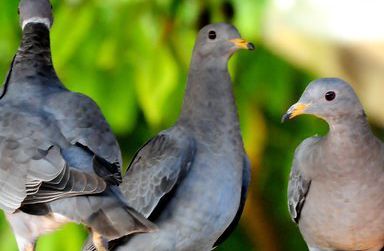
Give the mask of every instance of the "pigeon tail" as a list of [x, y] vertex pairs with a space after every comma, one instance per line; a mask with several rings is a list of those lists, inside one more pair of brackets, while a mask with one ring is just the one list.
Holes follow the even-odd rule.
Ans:
[[142, 232], [150, 232], [156, 229], [155, 225], [150, 222], [143, 216], [128, 206], [120, 199], [119, 190], [115, 189], [112, 187], [103, 193], [101, 197], [107, 195], [108, 199], [100, 200], [100, 196], [89, 196], [88, 199], [92, 206], [93, 210], [86, 212], [85, 224], [91, 227], [93, 231], [95, 231], [100, 234], [105, 238], [109, 240], [113, 240], [133, 233]]
[[[151, 232], [157, 229], [155, 225], [149, 221], [143, 216], [130, 207], [121, 198], [123, 197], [117, 187], [109, 187], [102, 194], [87, 196], [78, 196], [52, 202], [51, 208], [53, 212], [61, 214], [78, 222], [83, 223], [91, 229], [93, 233], [97, 233], [107, 240], [113, 240], [133, 233], [144, 232]], [[74, 207], [77, 210], [74, 212]]]

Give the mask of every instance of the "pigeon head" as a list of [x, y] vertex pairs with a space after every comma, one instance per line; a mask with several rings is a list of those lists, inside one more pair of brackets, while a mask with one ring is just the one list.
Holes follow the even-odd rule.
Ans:
[[283, 116], [282, 121], [283, 122], [299, 115], [304, 114], [310, 114], [326, 120], [328, 122], [336, 120], [340, 118], [352, 117], [356, 117], [364, 114], [363, 108], [359, 100], [351, 86], [346, 82], [337, 78], [324, 78], [313, 81], [309, 84], [303, 93], [299, 101], [288, 109], [287, 113]]
[[253, 44], [241, 38], [239, 33], [237, 29], [233, 26], [229, 24], [223, 23], [217, 23], [215, 24], [211, 24], [204, 27], [199, 31], [195, 45], [194, 54], [198, 54], [202, 58], [212, 57], [217, 58], [229, 58], [236, 50], [241, 49], [245, 49], [252, 50], [255, 48]]
[[23, 30], [28, 23], [41, 23], [47, 26], [48, 30], [52, 25], [53, 23], [52, 6], [49, 0], [20, 0], [19, 5], [19, 10], [18, 8], [20, 19], [20, 24]]

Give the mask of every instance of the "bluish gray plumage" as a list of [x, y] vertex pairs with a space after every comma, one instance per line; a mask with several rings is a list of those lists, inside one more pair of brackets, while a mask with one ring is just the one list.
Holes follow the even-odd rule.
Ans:
[[20, 250], [33, 250], [36, 238], [42, 234], [55, 229], [64, 223], [73, 221], [85, 224], [91, 229], [97, 246], [102, 250], [106, 240], [112, 240], [131, 233], [149, 231], [153, 229], [153, 225], [127, 205], [123, 196], [116, 186], [121, 180], [120, 170], [121, 156], [118, 144], [109, 127], [96, 104], [86, 96], [68, 91], [59, 80], [52, 65], [50, 49], [49, 28], [52, 24], [51, 6], [48, 0], [22, 0], [19, 5], [20, 19], [23, 29], [23, 37], [6, 79], [0, 102], [0, 208], [4, 210], [14, 232]]
[[[249, 180], [249, 164], [243, 148], [235, 102], [233, 95], [230, 76], [227, 69], [228, 59], [238, 48], [253, 49], [253, 45], [242, 40], [236, 28], [228, 24], [220, 23], [206, 26], [199, 32], [192, 58], [182, 112], [177, 122], [173, 127], [161, 132], [142, 147], [134, 158], [124, 178], [121, 187], [130, 205], [156, 223], [160, 230], [147, 234], [136, 235], [111, 243], [111, 249], [145, 251], [193, 250], [200, 251], [213, 249], [218, 244], [225, 240], [236, 225], [242, 212]], [[92, 250], [87, 245], [85, 249]]]
[[289, 211], [293, 220], [297, 223], [310, 251], [335, 251], [339, 250], [348, 251], [380, 251], [384, 246], [384, 195], [383, 191], [384, 183], [384, 144], [374, 136], [370, 128], [363, 109], [355, 93], [350, 85], [340, 79], [330, 78], [315, 80], [306, 89], [298, 102], [289, 109], [283, 120], [286, 120], [301, 114], [312, 114], [325, 120], [329, 125], [330, 130], [326, 136], [308, 138], [302, 142], [295, 152], [288, 188], [288, 199]]

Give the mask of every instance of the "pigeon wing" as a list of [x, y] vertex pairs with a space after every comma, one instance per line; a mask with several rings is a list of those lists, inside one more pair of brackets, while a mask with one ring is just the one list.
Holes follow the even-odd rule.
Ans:
[[298, 157], [298, 153], [300, 149], [304, 144], [302, 144], [296, 149], [295, 153], [291, 171], [290, 173], [288, 185], [288, 208], [292, 219], [295, 223], [299, 222], [301, 211], [303, 207], [308, 193], [311, 185], [311, 180], [304, 177], [301, 170], [300, 165], [302, 164]]
[[123, 183], [121, 189], [125, 196], [129, 205], [145, 216], [151, 215], [162, 197], [170, 192], [187, 173], [194, 159], [196, 148], [194, 138], [187, 137], [175, 129], [162, 132], [150, 140], [138, 151], [130, 165], [128, 170], [123, 179]]
[[63, 197], [74, 196], [80, 194], [84, 194], [99, 193], [105, 190], [106, 184], [103, 179], [94, 173], [90, 173], [74, 168], [69, 167], [62, 156], [60, 147], [48, 139], [56, 138], [58, 142], [63, 139], [55, 126], [46, 122], [43, 118], [17, 110], [18, 113], [12, 112], [12, 108], [3, 107], [0, 116], [0, 207], [7, 212], [13, 212], [22, 206], [30, 204], [37, 204], [52, 201]]
[[96, 103], [88, 97], [79, 93], [65, 91], [52, 94], [46, 109], [50, 113], [55, 117], [62, 133], [71, 144], [81, 146], [86, 149], [95, 154], [95, 170], [99, 175], [107, 177], [107, 179], [114, 179], [113, 183], [121, 183], [121, 171], [122, 159], [119, 145], [109, 125], [105, 119]]

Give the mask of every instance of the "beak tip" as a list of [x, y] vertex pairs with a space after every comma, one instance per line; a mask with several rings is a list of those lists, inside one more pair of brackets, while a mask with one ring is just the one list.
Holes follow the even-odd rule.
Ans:
[[253, 43], [249, 42], [248, 41], [247, 46], [248, 50], [255, 50], [255, 47]]
[[283, 123], [287, 121], [291, 118], [291, 113], [287, 113], [283, 115], [281, 121], [281, 123]]
[[283, 115], [281, 121], [282, 123], [295, 117], [304, 114], [306, 114], [307, 110], [307, 109], [310, 105], [311, 104], [302, 103], [298, 102], [289, 108], [287, 112]]

